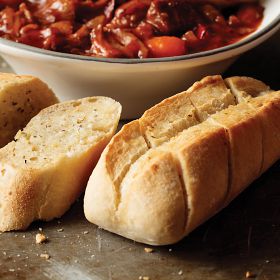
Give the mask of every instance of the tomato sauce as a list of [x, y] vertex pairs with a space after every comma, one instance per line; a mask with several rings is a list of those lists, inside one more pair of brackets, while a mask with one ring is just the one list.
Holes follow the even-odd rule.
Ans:
[[140, 58], [177, 56], [209, 50], [235, 43], [256, 30], [263, 19], [263, 8], [257, 1], [249, 0], [233, 0], [229, 1], [207, 0], [203, 1], [181, 0], [132, 0], [128, 1], [122, 0], [0, 0], [0, 37], [36, 47], [61, 52], [97, 57], [120, 58]]

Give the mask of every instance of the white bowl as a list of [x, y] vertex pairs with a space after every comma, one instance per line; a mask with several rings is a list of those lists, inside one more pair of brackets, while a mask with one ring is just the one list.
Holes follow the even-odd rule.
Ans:
[[280, 26], [280, 0], [266, 0], [261, 2], [265, 7], [264, 19], [257, 31], [237, 43], [214, 50], [193, 54], [169, 58], [151, 59], [114, 59], [96, 58], [67, 54], [44, 50], [17, 43], [0, 38], [0, 53], [17, 74], [29, 74], [36, 75], [49, 84], [61, 100], [75, 99], [93, 95], [100, 95], [109, 96], [120, 102], [123, 106], [122, 119], [128, 119], [135, 118], [142, 114], [144, 110], [163, 99], [187, 88], [190, 84], [206, 75], [222, 73], [241, 54], [258, 45], [270, 37]]

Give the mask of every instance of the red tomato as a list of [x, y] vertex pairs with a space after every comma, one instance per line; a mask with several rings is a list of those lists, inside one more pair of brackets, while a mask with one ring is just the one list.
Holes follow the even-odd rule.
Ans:
[[176, 37], [170, 36], [162, 36], [160, 37], [155, 37], [148, 40], [147, 41], [147, 45], [151, 53], [151, 56], [154, 57], [158, 58], [163, 57], [169, 57], [183, 55], [187, 53], [185, 42], [181, 39]]
[[259, 21], [262, 17], [263, 8], [257, 5], [251, 5], [247, 4], [249, 5], [245, 5], [240, 8], [237, 14], [238, 19], [244, 24], [248, 25], [249, 26], [255, 26]]

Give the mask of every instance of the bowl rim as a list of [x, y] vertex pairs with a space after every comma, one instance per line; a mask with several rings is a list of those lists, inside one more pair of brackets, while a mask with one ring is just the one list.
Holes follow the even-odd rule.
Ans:
[[[251, 43], [256, 40], [260, 38], [271, 31], [275, 28], [280, 27], [280, 12], [272, 22], [262, 29], [256, 30], [253, 34], [246, 37], [240, 41], [223, 47], [214, 49], [212, 50], [178, 56], [171, 57], [155, 58], [146, 58], [142, 59], [136, 58], [104, 58], [87, 56], [71, 54], [47, 50], [16, 42], [6, 39], [0, 37], [0, 44], [4, 45], [8, 47], [18, 48], [33, 53], [66, 59], [78, 60], [83, 61], [88, 61], [108, 63], [131, 64], [141, 64], [161, 62], [172, 62], [176, 61], [189, 60], [199, 58], [207, 57], [237, 49]], [[3, 52], [0, 50], [1, 54]]]

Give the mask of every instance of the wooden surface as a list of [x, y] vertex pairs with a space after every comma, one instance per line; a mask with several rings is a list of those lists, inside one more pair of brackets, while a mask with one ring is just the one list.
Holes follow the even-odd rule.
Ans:
[[[280, 161], [255, 182], [227, 208], [192, 233], [177, 245], [162, 247], [155, 247], [153, 253], [145, 253], [144, 248], [149, 246], [139, 244], [102, 230], [87, 222], [84, 217], [82, 207], [82, 200], [76, 203], [63, 218], [48, 223], [40, 222], [34, 223], [28, 231], [4, 233], [0, 235], [0, 279], [38, 279], [103, 280], [138, 279], [146, 275], [148, 280], [171, 280], [175, 279], [206, 280], [234, 280], [244, 279], [247, 271], [252, 272], [257, 280], [275, 280], [280, 279]], [[247, 75], [261, 79], [276, 89], [280, 89], [280, 76], [279, 72], [280, 58], [280, 31], [266, 43], [241, 57], [224, 75]], [[49, 240], [46, 244], [35, 244], [35, 236], [40, 227]], [[51, 257], [47, 260], [40, 257], [41, 253], [47, 253]]]

